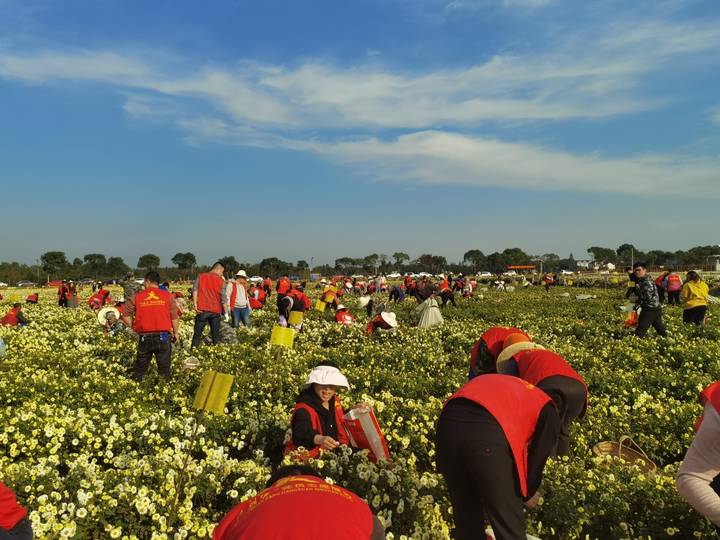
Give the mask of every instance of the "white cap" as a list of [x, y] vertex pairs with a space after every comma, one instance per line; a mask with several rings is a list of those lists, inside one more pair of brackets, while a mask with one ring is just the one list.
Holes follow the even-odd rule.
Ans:
[[243, 277], [247, 278], [247, 276], [246, 271], [241, 269], [236, 273], [236, 277]]
[[312, 384], [331, 385], [344, 388], [349, 391], [350, 387], [346, 377], [336, 367], [322, 365], [314, 368], [309, 374], [305, 383], [307, 387]]
[[398, 326], [396, 315], [394, 312], [381, 312], [381, 318], [392, 328], [394, 328]]
[[339, 310], [348, 309], [343, 304], [339, 304], [336, 309], [336, 311], [341, 311]]

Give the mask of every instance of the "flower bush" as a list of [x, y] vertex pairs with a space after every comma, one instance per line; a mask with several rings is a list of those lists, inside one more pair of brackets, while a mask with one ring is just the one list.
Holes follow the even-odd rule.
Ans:
[[[330, 313], [310, 312], [292, 350], [273, 350], [268, 340], [277, 315], [271, 300], [265, 309], [253, 312], [253, 328], [238, 330], [239, 344], [197, 348], [193, 353], [200, 361], [200, 369], [182, 370], [192, 332], [192, 314], [186, 314], [180, 329], [183, 345], [175, 348], [171, 383], [159, 382], [153, 371], [139, 384], [124, 377], [134, 360], [135, 343], [123, 335], [105, 336], [88, 310], [55, 308], [53, 291], [42, 292], [40, 305], [24, 308], [32, 324], [25, 328], [0, 328], [8, 353], [0, 361], [0, 478], [13, 489], [29, 511], [37, 538], [74, 538], [173, 539], [210, 537], [217, 521], [236, 503], [261, 491], [270, 473], [268, 456], [282, 444], [293, 403], [309, 369], [321, 359], [337, 361], [353, 387], [341, 396], [346, 407], [361, 400], [372, 404], [388, 441], [393, 462], [373, 464], [364, 452], [327, 453], [313, 463], [324, 476], [364, 497], [387, 527], [388, 538], [448, 538], [452, 525], [451, 508], [442, 478], [434, 469], [434, 426], [444, 400], [466, 380], [469, 349], [481, 333], [491, 325], [516, 325], [532, 334], [535, 340], [565, 356], [586, 378], [592, 396], [587, 418], [573, 425], [571, 455], [548, 463], [542, 488], [544, 502], [528, 516], [528, 530], [543, 538], [707, 538], [714, 534], [712, 526], [683, 502], [674, 490], [673, 477], [693, 435], [692, 424], [701, 411], [696, 398], [700, 389], [720, 377], [720, 329], [711, 311], [711, 323], [702, 329], [681, 324], [681, 309], [669, 307], [664, 311], [670, 337], [637, 340], [622, 325], [622, 289], [592, 289], [597, 298], [581, 301], [535, 287], [509, 293], [489, 290], [444, 309], [445, 325], [427, 331], [413, 328], [415, 301], [394, 306], [401, 328], [393, 334], [364, 335], [365, 317], [353, 298], [342, 299], [356, 314], [360, 324], [348, 328], [334, 323]], [[236, 376], [224, 416], [206, 416], [192, 452], [188, 440], [197, 419], [191, 403], [204, 370], [215, 369]], [[593, 456], [590, 448], [599, 441], [616, 440], [629, 434], [659, 466], [654, 476], [614, 459]], [[189, 476], [181, 493], [175, 493], [180, 473]]]

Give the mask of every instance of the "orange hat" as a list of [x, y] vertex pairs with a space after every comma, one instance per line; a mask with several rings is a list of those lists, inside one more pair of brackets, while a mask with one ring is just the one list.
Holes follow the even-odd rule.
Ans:
[[532, 341], [531, 338], [524, 334], [520, 333], [514, 333], [509, 335], [504, 339], [503, 344], [503, 349], [520, 342], [528, 342]]

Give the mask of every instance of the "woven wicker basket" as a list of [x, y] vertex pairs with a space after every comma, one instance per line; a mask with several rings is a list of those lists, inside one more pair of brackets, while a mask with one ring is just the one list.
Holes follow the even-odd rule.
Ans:
[[[628, 436], [622, 436], [618, 442], [610, 441], [606, 441], [598, 443], [592, 448], [593, 453], [598, 456], [608, 456], [618, 457], [627, 462], [636, 465], [647, 473], [654, 473], [657, 468], [656, 464], [652, 461], [642, 449]], [[628, 447], [627, 443], [632, 445], [638, 450]]]

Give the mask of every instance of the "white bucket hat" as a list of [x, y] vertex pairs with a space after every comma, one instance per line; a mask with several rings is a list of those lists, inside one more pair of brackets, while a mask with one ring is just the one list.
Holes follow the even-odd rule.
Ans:
[[525, 350], [543, 349], [545, 348], [536, 343], [527, 341], [522, 341], [509, 346], [503, 349], [496, 361], [496, 370], [498, 373], [502, 373], [504, 365], [516, 354]]
[[309, 374], [304, 385], [308, 386], [312, 384], [328, 385], [332, 385], [349, 390], [350, 388], [347, 378], [336, 367], [322, 365], [314, 368]]
[[336, 311], [341, 311], [339, 310], [347, 309], [345, 305], [341, 304], [339, 304], [336, 309]]
[[99, 324], [103, 326], [107, 323], [107, 315], [111, 313], [115, 314], [116, 319], [120, 319], [120, 313], [118, 309], [114, 307], [110, 306], [106, 306], [99, 311], [97, 315], [97, 319]]
[[393, 312], [381, 312], [380, 316], [391, 328], [395, 328], [398, 326], [396, 314]]
[[241, 269], [236, 273], [236, 277], [242, 277], [247, 278], [247, 276], [246, 271]]

